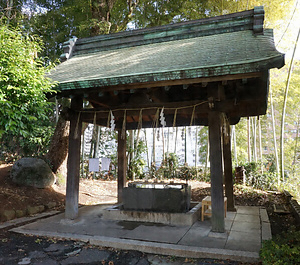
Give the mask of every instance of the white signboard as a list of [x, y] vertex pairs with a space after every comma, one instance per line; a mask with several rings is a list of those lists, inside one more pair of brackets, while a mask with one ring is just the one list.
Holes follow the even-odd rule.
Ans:
[[89, 161], [89, 172], [99, 172], [99, 158], [90, 158]]
[[111, 162], [109, 158], [101, 158], [101, 170], [104, 171], [109, 171], [110, 162]]

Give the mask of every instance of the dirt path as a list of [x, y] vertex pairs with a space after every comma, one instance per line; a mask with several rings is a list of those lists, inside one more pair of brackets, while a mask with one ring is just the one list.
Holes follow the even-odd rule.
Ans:
[[[53, 185], [53, 187], [46, 189], [39, 189], [30, 187], [18, 186], [11, 182], [9, 178], [9, 172], [12, 165], [0, 165], [0, 222], [8, 219], [2, 214], [6, 210], [12, 210], [16, 212], [23, 211], [25, 215], [28, 215], [28, 206], [33, 207], [46, 206], [42, 211], [47, 210], [47, 204], [51, 202], [55, 204], [55, 209], [60, 210], [64, 210], [66, 189], [65, 185]], [[267, 208], [272, 226], [272, 231], [273, 235], [287, 230], [291, 225], [295, 225], [295, 217], [291, 214], [281, 215], [273, 212], [273, 204], [286, 204], [285, 196], [283, 194], [257, 190], [248, 187], [240, 186], [234, 186], [235, 204], [238, 205], [261, 206]], [[93, 205], [103, 203], [117, 203], [117, 181], [105, 180], [99, 180], [81, 179], [79, 190], [79, 203], [82, 205]], [[192, 201], [201, 201], [206, 195], [210, 195], [210, 184], [193, 180], [188, 182], [192, 188]], [[171, 180], [178, 183], [181, 180]], [[12, 217], [16, 218], [17, 216]]]

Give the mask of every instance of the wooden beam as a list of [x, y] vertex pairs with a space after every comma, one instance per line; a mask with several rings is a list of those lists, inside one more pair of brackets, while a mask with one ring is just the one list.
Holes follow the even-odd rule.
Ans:
[[225, 191], [225, 195], [227, 198], [227, 210], [230, 211], [236, 211], [234, 204], [233, 183], [232, 161], [231, 150], [230, 126], [228, 121], [226, 118], [226, 123], [223, 128], [225, 128], [225, 130], [223, 130], [223, 151], [224, 171]]
[[118, 152], [118, 203], [121, 203], [122, 201], [122, 195], [123, 189], [126, 185], [126, 165], [127, 167], [126, 158], [126, 135], [124, 140], [123, 138], [122, 140], [122, 133], [120, 129], [118, 132], [118, 148], [117, 146]]
[[[68, 153], [67, 170], [67, 176], [66, 199], [65, 214], [65, 218], [70, 219], [74, 219], [78, 217], [78, 205], [79, 187], [80, 165], [80, 155], [81, 139], [81, 135], [82, 123], [80, 117], [79, 112], [74, 111], [70, 117], [69, 145]], [[71, 110], [80, 110], [82, 107], [82, 98], [78, 97], [74, 97], [71, 101]]]
[[[131, 106], [127, 104], [123, 106], [113, 107], [111, 109], [116, 119], [120, 118], [123, 119], [124, 111], [126, 108], [127, 112], [127, 116], [134, 116], [139, 117], [141, 108], [143, 116], [154, 117], [158, 108], [164, 107], [166, 109], [164, 111], [166, 115], [174, 115], [176, 108], [178, 117], [181, 115], [185, 115], [190, 118], [193, 111], [193, 107], [197, 105], [195, 109], [195, 117], [199, 116], [207, 117], [207, 114], [210, 110], [209, 103], [206, 101], [198, 101], [172, 102], [163, 104], [159, 104], [155, 103]], [[244, 117], [262, 115], [266, 114], [266, 104], [265, 100], [242, 100], [238, 101], [234, 99], [225, 99], [220, 101], [216, 100], [213, 101], [214, 109], [223, 112], [227, 113], [227, 116], [232, 117]], [[81, 114], [83, 121], [94, 120], [94, 112], [98, 113], [97, 114], [97, 118], [107, 119], [110, 110], [101, 108], [93, 108], [89, 109], [83, 109]]]
[[252, 73], [237, 74], [229, 75], [225, 75], [210, 77], [195, 78], [175, 80], [155, 81], [151, 82], [139, 83], [134, 83], [123, 85], [123, 84], [112, 86], [106, 86], [86, 89], [74, 90], [66, 90], [60, 93], [59, 96], [66, 96], [70, 94], [75, 94], [73, 95], [84, 93], [86, 90], [89, 93], [97, 92], [97, 93], [101, 92], [118, 90], [137, 89], [160, 87], [179, 85], [189, 84], [206, 83], [222, 81], [226, 81], [243, 79], [248, 78], [259, 78], [264, 74], [261, 72], [254, 72]]
[[211, 193], [212, 215], [211, 219], [212, 223], [212, 231], [221, 233], [225, 232], [224, 200], [223, 189], [223, 179], [222, 158], [222, 154], [221, 137], [222, 139], [221, 130], [221, 113], [216, 111], [210, 111], [208, 114], [209, 136], [210, 152], [210, 161], [211, 183]]

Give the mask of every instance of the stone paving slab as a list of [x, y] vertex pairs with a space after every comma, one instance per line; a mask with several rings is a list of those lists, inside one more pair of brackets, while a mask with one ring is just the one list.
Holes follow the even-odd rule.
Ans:
[[228, 212], [227, 211], [225, 220], [234, 220], [236, 216], [236, 212]]
[[202, 227], [198, 225], [199, 226], [193, 226], [178, 243], [178, 244], [183, 245], [188, 245], [195, 246], [199, 245], [200, 244], [198, 243], [203, 241], [203, 238], [207, 237], [211, 229], [210, 227]]
[[243, 222], [256, 223], [260, 224], [260, 217], [259, 215], [243, 214], [237, 214], [234, 220], [236, 221], [234, 222]]
[[2, 223], [0, 223], [0, 229], [6, 228], [23, 224], [25, 223], [34, 221], [39, 219], [42, 218], [50, 216], [59, 214], [61, 212], [57, 211], [48, 211], [50, 212], [46, 212], [38, 214], [32, 216], [28, 216], [15, 219]]
[[90, 239], [90, 243], [94, 245], [105, 246], [109, 245], [111, 247], [119, 249], [136, 250], [143, 252], [148, 253], [181, 257], [198, 258], [226, 259], [245, 262], [257, 262], [259, 259], [259, 255], [257, 252], [241, 251], [229, 250], [217, 248], [200, 247], [172, 244], [159, 243], [151, 242], [147, 242], [135, 240], [119, 239], [113, 238], [95, 237]]
[[247, 231], [253, 233], [259, 233], [260, 235], [260, 231], [261, 227], [260, 223], [246, 222], [239, 221], [235, 221], [232, 226], [231, 231], [238, 231], [242, 232]]
[[225, 219], [225, 229], [226, 231], [230, 231], [232, 227], [233, 223], [233, 220], [229, 220]]
[[254, 215], [259, 216], [260, 214], [259, 207], [247, 206], [238, 206], [237, 209], [237, 214], [243, 214]]
[[226, 244], [227, 238], [214, 238], [206, 236], [202, 236], [202, 232], [204, 232], [204, 234], [208, 234], [207, 231], [199, 230], [193, 230], [188, 233], [183, 237], [179, 243], [179, 245], [194, 246], [204, 247], [209, 248], [217, 248], [224, 249]]
[[228, 237], [225, 248], [228, 249], [233, 249], [246, 251], [259, 252], [259, 251], [261, 247], [261, 241], [260, 234], [243, 232], [231, 231]]
[[103, 219], [101, 213], [102, 207], [94, 207], [89, 206], [80, 209], [80, 216], [75, 220], [66, 220], [62, 214], [37, 221], [34, 223], [13, 229], [12, 231], [28, 234], [41, 235], [75, 240], [79, 240], [102, 246], [124, 249], [135, 250], [150, 253], [194, 258], [210, 258], [231, 259], [239, 261], [257, 261], [259, 258], [259, 251], [261, 247], [261, 239], [270, 236], [270, 224], [267, 222], [261, 222], [261, 218], [265, 220], [266, 216], [261, 217], [260, 213], [265, 214], [257, 207], [241, 206], [237, 207], [237, 212], [231, 213], [229, 212], [225, 221], [226, 233], [219, 237], [212, 237], [210, 220], [207, 218], [204, 222], [198, 221], [191, 226], [175, 226], [135, 222], [108, 220]]
[[269, 223], [269, 218], [267, 212], [268, 211], [264, 208], [260, 208], [260, 217], [262, 222], [265, 222]]
[[262, 228], [261, 234], [262, 232], [261, 236], [261, 240], [263, 240], [261, 241], [268, 240], [272, 239], [272, 236], [270, 223], [263, 222], [261, 225], [262, 225], [261, 230]]
[[148, 225], [141, 225], [134, 229], [126, 233], [125, 235], [121, 236], [121, 238], [125, 238], [139, 240], [166, 243], [177, 244], [180, 240], [187, 232], [190, 228], [190, 226], [158, 226], [154, 224], [150, 226]]

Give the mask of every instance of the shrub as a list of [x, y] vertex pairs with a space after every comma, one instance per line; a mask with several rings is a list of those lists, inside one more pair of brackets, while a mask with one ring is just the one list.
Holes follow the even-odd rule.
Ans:
[[260, 162], [251, 162], [243, 165], [245, 170], [246, 178], [246, 185], [250, 186], [257, 189], [266, 190], [276, 190], [277, 176], [275, 172], [271, 171], [266, 171], [266, 169], [264, 165]]
[[260, 254], [260, 256], [264, 265], [274, 264], [279, 265], [283, 264], [288, 265], [300, 264], [300, 231], [296, 231], [293, 227], [290, 231], [277, 235], [274, 239], [270, 240], [264, 241]]

